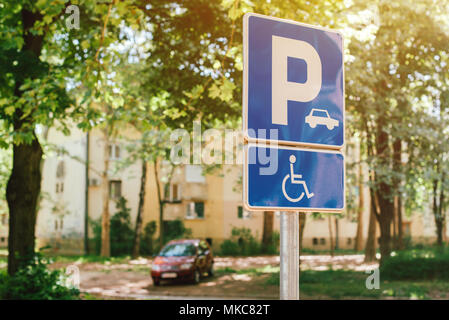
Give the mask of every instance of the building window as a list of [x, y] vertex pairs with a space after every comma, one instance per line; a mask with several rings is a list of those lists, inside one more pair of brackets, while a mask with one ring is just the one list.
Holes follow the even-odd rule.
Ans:
[[186, 218], [191, 219], [198, 218], [203, 219], [204, 217], [204, 202], [191, 202], [187, 204], [187, 209]]
[[241, 219], [250, 219], [251, 217], [251, 213], [245, 210], [244, 210], [242, 206], [238, 206], [238, 218]]
[[4, 238], [6, 237], [1, 237], [1, 239], [0, 239], [2, 243], [4, 243], [6, 239]]
[[7, 223], [7, 215], [5, 214], [4, 213], [1, 217], [1, 223], [2, 225], [6, 225]]
[[56, 193], [62, 193], [64, 190], [64, 183], [62, 182], [60, 183], [56, 183]]
[[170, 202], [177, 202], [181, 201], [181, 189], [179, 185], [177, 184], [172, 184], [170, 187], [170, 199], [169, 197]]
[[318, 245], [318, 238], [313, 238], [313, 245]]
[[109, 195], [111, 199], [117, 199], [121, 197], [122, 193], [121, 191], [122, 183], [120, 180], [114, 180], [109, 182]]
[[54, 222], [54, 226], [55, 230], [61, 230], [63, 227], [63, 220], [62, 218], [58, 220], [56, 219]]
[[111, 160], [115, 160], [120, 159], [121, 155], [121, 150], [119, 145], [115, 144], [111, 144], [110, 146], [109, 144], [109, 157]]
[[347, 238], [347, 245], [351, 245], [352, 243], [352, 238]]
[[65, 174], [65, 163], [64, 161], [60, 161], [57, 166], [56, 173], [56, 178], [64, 178]]
[[325, 238], [320, 238], [320, 243], [321, 245], [325, 245], [326, 243], [326, 242]]

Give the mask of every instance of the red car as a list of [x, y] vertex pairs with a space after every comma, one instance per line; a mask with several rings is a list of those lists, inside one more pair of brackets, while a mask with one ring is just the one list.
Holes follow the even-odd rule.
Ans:
[[181, 240], [175, 240], [171, 241], [166, 245], [163, 248], [155, 258], [152, 265], [151, 276], [152, 276], [154, 285], [158, 286], [161, 280], [189, 280], [196, 284], [200, 281], [201, 276], [206, 272], [209, 276], [213, 276], [213, 264], [214, 262], [211, 248], [207, 242], [199, 239], [185, 239]]

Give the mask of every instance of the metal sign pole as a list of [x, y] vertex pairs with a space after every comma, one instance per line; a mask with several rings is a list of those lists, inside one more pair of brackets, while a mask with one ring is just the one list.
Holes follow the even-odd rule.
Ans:
[[299, 300], [299, 216], [298, 212], [281, 212], [280, 217], [280, 276], [280, 300]]

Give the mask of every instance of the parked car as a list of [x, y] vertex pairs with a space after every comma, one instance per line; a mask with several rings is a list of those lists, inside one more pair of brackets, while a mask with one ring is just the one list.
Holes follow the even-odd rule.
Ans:
[[328, 112], [327, 110], [319, 109], [314, 109], [313, 108], [307, 117], [306, 115], [305, 122], [309, 124], [311, 128], [315, 128], [318, 125], [324, 125], [330, 130], [334, 129], [334, 127], [338, 127], [339, 125], [339, 121], [330, 117]]
[[151, 272], [154, 285], [158, 286], [162, 280], [188, 280], [194, 283], [199, 283], [201, 277], [206, 273], [210, 276], [213, 276], [213, 264], [214, 262], [211, 248], [206, 241], [198, 239], [184, 239], [180, 240], [174, 240], [165, 245], [153, 261]]

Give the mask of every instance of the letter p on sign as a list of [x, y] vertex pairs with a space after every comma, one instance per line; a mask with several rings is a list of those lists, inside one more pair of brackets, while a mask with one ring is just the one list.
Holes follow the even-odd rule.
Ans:
[[[288, 113], [287, 106], [288, 100], [303, 102], [309, 102], [316, 98], [320, 91], [322, 82], [322, 64], [319, 55], [313, 46], [304, 41], [286, 38], [272, 35], [272, 124], [288, 125]], [[292, 82], [288, 81], [288, 57], [305, 60], [307, 68], [307, 79], [305, 83]]]

